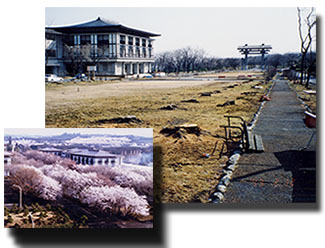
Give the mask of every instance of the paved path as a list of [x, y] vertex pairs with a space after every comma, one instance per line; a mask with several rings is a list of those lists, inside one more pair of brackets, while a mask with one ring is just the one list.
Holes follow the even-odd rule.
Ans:
[[304, 115], [304, 110], [293, 91], [292, 91], [284, 80], [277, 80], [271, 93], [272, 100], [266, 103], [253, 131], [253, 132], [262, 136], [265, 149], [265, 153], [246, 153], [242, 155], [239, 161], [238, 166], [233, 175], [232, 181], [225, 195], [224, 203], [275, 203], [298, 202], [316, 202], [316, 146], [315, 137], [308, 150], [300, 151], [300, 148], [304, 147], [314, 130], [306, 127], [303, 121]]

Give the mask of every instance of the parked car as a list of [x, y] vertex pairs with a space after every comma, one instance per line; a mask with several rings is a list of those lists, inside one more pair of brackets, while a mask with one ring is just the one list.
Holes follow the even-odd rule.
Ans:
[[139, 74], [139, 78], [152, 78], [154, 77], [150, 74]]
[[65, 80], [61, 77], [56, 76], [58, 75], [53, 74], [46, 74], [45, 77], [45, 82], [62, 82]]
[[83, 73], [79, 73], [77, 74], [73, 77], [67, 80], [68, 81], [87, 81], [89, 80], [88, 76], [85, 76], [87, 75]]
[[89, 78], [85, 75], [87, 74], [82, 73], [78, 73], [74, 78], [82, 80], [85, 80]]
[[157, 72], [153, 75], [156, 77], [165, 77], [166, 75], [166, 73], [164, 72]]

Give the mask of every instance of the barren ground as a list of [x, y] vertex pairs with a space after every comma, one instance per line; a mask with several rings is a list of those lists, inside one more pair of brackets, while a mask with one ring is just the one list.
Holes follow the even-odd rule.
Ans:
[[[138, 128], [154, 128], [154, 164], [156, 201], [158, 196], [162, 202], [207, 202], [209, 195], [217, 184], [222, 169], [220, 165], [226, 162], [227, 158], [226, 149], [221, 153], [223, 142], [223, 130], [219, 126], [226, 124], [224, 114], [239, 115], [249, 122], [259, 106], [259, 99], [271, 83], [265, 84], [261, 77], [257, 79], [229, 81], [212, 80], [192, 81], [175, 81], [151, 80], [112, 82], [80, 83], [75, 84], [71, 83], [63, 85], [47, 85], [46, 90], [46, 127], [69, 127]], [[159, 132], [165, 127], [172, 127], [183, 124], [197, 124], [201, 130], [201, 134], [185, 134], [179, 139], [172, 136], [165, 136]], [[110, 123], [109, 119], [129, 115], [134, 115], [143, 122], [137, 123]], [[228, 101], [235, 101], [235, 105], [218, 106]], [[161, 108], [170, 105], [175, 107], [171, 110], [162, 110]], [[202, 153], [210, 153], [210, 158], [203, 158]], [[216, 141], [217, 147], [215, 153], [211, 155]], [[201, 93], [210, 93], [210, 96], [201, 96]], [[255, 89], [251, 87], [256, 85], [263, 87]], [[198, 102], [183, 102], [194, 99]], [[237, 72], [238, 76], [245, 73]], [[218, 75], [209, 75], [210, 78]]]

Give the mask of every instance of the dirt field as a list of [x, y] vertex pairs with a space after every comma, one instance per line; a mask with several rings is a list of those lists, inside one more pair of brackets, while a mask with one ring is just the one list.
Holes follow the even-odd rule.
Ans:
[[[223, 137], [223, 130], [220, 125], [226, 124], [224, 114], [238, 115], [249, 121], [259, 106], [259, 99], [271, 83], [265, 84], [262, 79], [230, 82], [214, 81], [168, 81], [150, 80], [119, 82], [105, 82], [93, 84], [87, 83], [81, 83], [70, 85], [47, 85], [46, 90], [46, 127], [101, 127], [105, 128], [120, 127], [134, 128], [139, 127], [154, 129], [154, 143], [155, 147], [154, 156], [155, 189], [156, 197], [163, 202], [207, 202], [209, 195], [217, 184], [222, 168], [219, 166], [227, 161], [226, 150], [221, 155], [221, 150], [224, 142]], [[183, 124], [197, 124], [200, 131], [193, 133], [188, 133], [184, 131], [168, 134], [159, 133], [163, 128], [167, 127], [171, 129]], [[125, 116], [135, 116], [135, 120], [128, 123], [122, 123], [113, 119]], [[211, 154], [217, 141], [215, 154]], [[209, 153], [209, 157], [201, 156], [205, 153]], [[257, 85], [262, 87], [251, 88]]]
[[57, 85], [49, 85], [46, 94], [47, 103], [56, 102], [68, 101], [72, 101], [84, 99], [99, 98], [115, 96], [124, 96], [145, 95], [150, 94], [150, 90], [171, 89], [185, 87], [193, 87], [202, 85], [211, 84], [211, 82], [207, 81], [182, 81], [146, 80], [138, 81], [114, 82], [102, 84], [97, 84], [93, 85], [84, 83], [85, 84], [80, 83], [75, 85], [69, 85], [64, 87]]

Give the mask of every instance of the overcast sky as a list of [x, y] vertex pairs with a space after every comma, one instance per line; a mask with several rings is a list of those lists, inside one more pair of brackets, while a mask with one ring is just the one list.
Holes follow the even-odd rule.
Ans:
[[52, 26], [70, 24], [95, 19], [99, 16], [122, 23], [126, 25], [154, 32], [160, 33], [161, 37], [157, 38], [154, 44], [155, 53], [190, 46], [196, 48], [202, 48], [210, 55], [221, 57], [241, 57], [236, 48], [247, 43], [251, 45], [265, 43], [273, 46], [272, 53], [299, 52], [300, 46], [297, 23], [297, 12], [296, 8], [199, 8], [87, 8], [46, 8], [46, 26]]
[[41, 136], [56, 135], [60, 135], [64, 133], [71, 133], [92, 134], [101, 134], [124, 135], [132, 135], [146, 137], [153, 137], [153, 132], [151, 128], [7, 128], [3, 131], [5, 135], [18, 135], [35, 136], [33, 135]]

